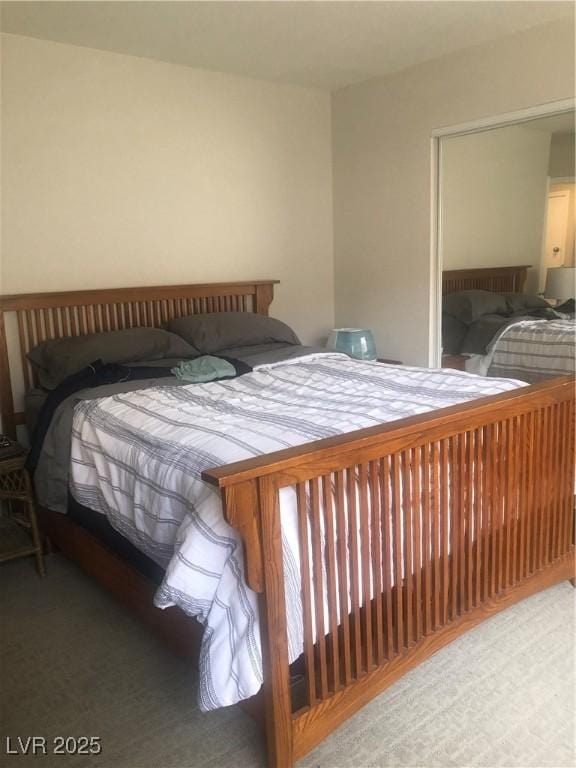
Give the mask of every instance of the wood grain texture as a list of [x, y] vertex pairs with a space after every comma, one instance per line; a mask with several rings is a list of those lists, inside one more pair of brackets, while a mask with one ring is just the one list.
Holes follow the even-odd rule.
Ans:
[[530, 264], [521, 266], [509, 266], [452, 270], [446, 270], [442, 272], [442, 294], [445, 295], [465, 290], [478, 289], [501, 293], [507, 292], [518, 293], [523, 292]]
[[136, 327], [158, 327], [175, 317], [208, 312], [248, 311], [266, 315], [273, 298], [274, 285], [279, 281], [262, 281], [141, 287], [0, 296], [0, 412], [3, 432], [15, 437], [17, 424], [24, 424], [24, 413], [15, 411], [12, 387], [12, 377], [8, 355], [4, 316], [15, 313], [18, 327], [18, 354], [26, 390], [36, 383], [34, 372], [27, 358], [28, 352], [39, 343], [48, 339], [89, 334], [95, 332], [121, 330]]
[[515, 589], [501, 594], [483, 605], [481, 609], [468, 613], [426, 638], [407, 655], [397, 657], [386, 665], [375, 668], [372, 673], [356, 683], [354, 688], [346, 688], [317, 706], [298, 714], [293, 721], [293, 745], [294, 759], [298, 760], [309, 752], [339, 725], [412, 669], [461, 635], [502, 610], [531, 595], [570, 578], [574, 574], [575, 560], [572, 552], [526, 580]]
[[[224, 493], [256, 476], [260, 490], [257, 502], [262, 505], [266, 486], [266, 510], [278, 509], [280, 488], [295, 488], [301, 537], [310, 538], [311, 546], [301, 540], [300, 573], [304, 612], [303, 650], [307, 668], [304, 699], [294, 703], [291, 715], [291, 740], [282, 735], [282, 752], [275, 746], [269, 757], [272, 765], [281, 764], [291, 749], [296, 758], [303, 755], [342, 721], [413, 666], [470, 627], [520, 598], [572, 574], [574, 563], [571, 508], [574, 480], [573, 380], [561, 379], [518, 390], [512, 395], [474, 401], [463, 406], [303, 446], [205, 473]], [[270, 674], [281, 681], [287, 673], [287, 661], [283, 667], [271, 663]], [[281, 730], [284, 735], [285, 703], [280, 701]]]
[[258, 515], [258, 491], [256, 482], [248, 481], [228, 488], [224, 492], [222, 498], [224, 516], [229, 524], [239, 532], [244, 545], [244, 557], [246, 572], [246, 580], [249, 587], [256, 592], [263, 592], [264, 586], [262, 544], [260, 525]]
[[279, 768], [292, 765], [293, 759], [292, 749], [293, 739], [289, 673], [286, 607], [285, 603], [281, 529], [277, 490], [272, 479], [264, 478], [258, 482], [259, 509], [262, 538], [263, 569], [265, 590], [259, 595], [260, 621], [263, 673], [263, 691], [265, 706], [268, 753], [270, 764]]

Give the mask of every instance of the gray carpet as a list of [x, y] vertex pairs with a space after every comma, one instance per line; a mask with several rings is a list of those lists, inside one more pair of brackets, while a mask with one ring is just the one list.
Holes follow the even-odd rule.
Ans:
[[[100, 757], [36, 757], [37, 765], [113, 768], [264, 767], [265, 756], [257, 725], [236, 707], [205, 715], [195, 708], [194, 675], [188, 664], [169, 655], [157, 641], [78, 569], [58, 555], [48, 558], [48, 578], [39, 580], [29, 559], [0, 566], [1, 604], [1, 682], [2, 734], [11, 736], [100, 735], [104, 749]], [[460, 639], [417, 668], [356, 715], [298, 765], [325, 768], [464, 766], [558, 768], [574, 765], [574, 590], [566, 582], [514, 606]], [[0, 752], [2, 765], [28, 764], [28, 758], [6, 756], [4, 737]]]

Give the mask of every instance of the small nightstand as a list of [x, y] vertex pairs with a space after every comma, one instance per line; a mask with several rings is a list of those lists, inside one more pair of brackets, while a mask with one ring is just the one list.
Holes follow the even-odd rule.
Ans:
[[[26, 455], [23, 449], [21, 453], [4, 458], [0, 458], [0, 500], [7, 500], [11, 502], [20, 502], [23, 509], [20, 514], [13, 514], [12, 507], [8, 513], [0, 515], [0, 562], [25, 556], [35, 555], [38, 574], [43, 577], [45, 572], [42, 547], [37, 524], [34, 499], [31, 481], [25, 467]], [[23, 529], [29, 529], [29, 536]]]
[[403, 365], [403, 362], [398, 360], [383, 358], [377, 358], [377, 362], [395, 365]]

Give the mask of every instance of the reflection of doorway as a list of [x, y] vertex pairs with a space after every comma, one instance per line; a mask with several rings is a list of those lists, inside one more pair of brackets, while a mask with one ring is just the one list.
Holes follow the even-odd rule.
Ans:
[[574, 262], [575, 232], [574, 210], [575, 200], [575, 183], [556, 183], [552, 182], [549, 189], [547, 211], [545, 240], [540, 272], [540, 291], [544, 290], [547, 269], [563, 266], [572, 266]]

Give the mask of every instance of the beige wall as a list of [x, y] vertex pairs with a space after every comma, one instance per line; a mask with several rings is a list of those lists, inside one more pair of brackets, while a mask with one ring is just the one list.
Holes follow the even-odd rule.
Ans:
[[3, 34], [2, 66], [2, 292], [10, 293], [240, 279], [280, 278], [272, 313], [290, 323], [308, 343], [326, 336], [334, 321], [330, 99], [327, 93], [196, 70], [144, 59]]
[[336, 322], [340, 325], [357, 325], [373, 327], [381, 356], [396, 356], [410, 363], [427, 364], [429, 324], [431, 185], [431, 132], [436, 129], [574, 96], [574, 35], [570, 24], [550, 24], [413, 68], [401, 73], [344, 89], [333, 96], [334, 217], [336, 282]]
[[554, 134], [552, 138], [549, 167], [549, 175], [553, 178], [559, 178], [574, 177], [575, 173], [575, 138], [574, 134]]
[[443, 139], [441, 155], [441, 248], [443, 269], [462, 269], [476, 267], [531, 265], [526, 288], [529, 293], [538, 292], [538, 278], [542, 249], [551, 135], [547, 133], [520, 126], [512, 126]]

